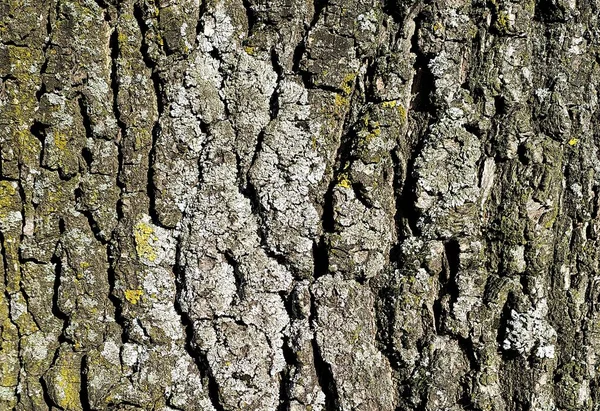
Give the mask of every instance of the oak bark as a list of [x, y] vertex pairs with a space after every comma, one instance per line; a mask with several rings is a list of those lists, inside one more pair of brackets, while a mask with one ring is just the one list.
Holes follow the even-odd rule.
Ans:
[[0, 410], [409, 410], [495, 411], [600, 410], [599, 221], [600, 185], [598, 88], [600, 84], [600, 3], [596, 0], [463, 1], [377, 0], [0, 0], [0, 273]]

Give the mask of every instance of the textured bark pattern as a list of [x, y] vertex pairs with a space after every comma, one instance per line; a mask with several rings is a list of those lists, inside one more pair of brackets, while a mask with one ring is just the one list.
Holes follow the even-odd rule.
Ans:
[[482, 410], [599, 410], [600, 294], [599, 272], [600, 140], [598, 101], [600, 50], [599, 2], [595, 0], [481, 1], [329, 0], [0, 0], [0, 269], [3, 274], [0, 297], [0, 410]]

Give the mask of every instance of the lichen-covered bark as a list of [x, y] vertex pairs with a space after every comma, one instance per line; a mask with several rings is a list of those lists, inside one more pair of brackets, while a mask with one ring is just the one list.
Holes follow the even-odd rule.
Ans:
[[598, 90], [600, 86], [600, 4], [595, 0], [480, 1], [352, 0], [0, 0], [0, 318], [0, 410], [280, 410], [427, 410], [531, 411], [600, 409], [600, 320], [599, 245], [600, 141]]

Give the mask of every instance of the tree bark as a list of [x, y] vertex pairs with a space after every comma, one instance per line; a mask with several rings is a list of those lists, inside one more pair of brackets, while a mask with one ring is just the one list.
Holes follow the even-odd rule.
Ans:
[[596, 0], [481, 1], [445, 0], [202, 0], [0, 0], [0, 272], [0, 410], [291, 410], [465, 410], [494, 411], [600, 410], [599, 199], [600, 185], [598, 88], [600, 84], [600, 3]]

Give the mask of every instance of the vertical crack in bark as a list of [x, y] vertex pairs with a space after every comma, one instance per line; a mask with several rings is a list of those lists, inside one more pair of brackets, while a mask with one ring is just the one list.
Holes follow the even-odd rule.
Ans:
[[[285, 369], [281, 371], [280, 375], [281, 379], [280, 384], [280, 393], [279, 391], [280, 403], [276, 411], [290, 411], [292, 397], [291, 399], [292, 372], [300, 367], [298, 358], [291, 345], [292, 343], [290, 337], [284, 333], [282, 349], [286, 365]], [[283, 302], [284, 307], [290, 321], [290, 323], [295, 316], [293, 306], [292, 297], [285, 292], [281, 291], [279, 294]]]
[[108, 297], [114, 307], [115, 317], [115, 321], [121, 328], [121, 343], [125, 344], [128, 340], [128, 320], [123, 315], [123, 303], [117, 296], [115, 291], [116, 285], [116, 275], [115, 271], [119, 260], [118, 256], [119, 252], [118, 241], [116, 237], [116, 233], [113, 233], [111, 240], [106, 246], [107, 254], [107, 260], [109, 264], [107, 272], [107, 278], [109, 286], [109, 293]]
[[90, 403], [89, 395], [88, 390], [88, 379], [87, 375], [88, 369], [88, 359], [87, 355], [83, 355], [81, 361], [80, 376], [81, 380], [80, 391], [79, 390], [80, 398], [80, 402], [82, 407], [82, 411], [91, 411], [92, 409]]
[[414, 20], [415, 28], [411, 41], [412, 45], [411, 51], [416, 57], [414, 68], [414, 75], [411, 82], [411, 101], [408, 113], [408, 121], [414, 119], [415, 123], [424, 125], [415, 134], [415, 138], [407, 147], [410, 152], [403, 174], [399, 171], [402, 164], [398, 155], [392, 150], [395, 167], [395, 174], [396, 222], [398, 230], [398, 240], [400, 244], [407, 237], [420, 235], [420, 230], [417, 225], [419, 215], [415, 207], [416, 195], [415, 190], [417, 181], [414, 171], [415, 162], [424, 145], [424, 135], [435, 118], [435, 107], [432, 103], [431, 99], [435, 89], [434, 79], [429, 66], [430, 58], [423, 53], [418, 43], [419, 31], [423, 24], [424, 16], [420, 13]]
[[[22, 357], [21, 342], [22, 336], [21, 331], [13, 317], [12, 308], [12, 298], [7, 289], [8, 283], [8, 272], [6, 267], [8, 267], [8, 259], [6, 255], [5, 244], [5, 237], [0, 229], [0, 251], [4, 269], [4, 293], [8, 309], [7, 312], [8, 319], [17, 332], [17, 338], [16, 345], [17, 355], [19, 362], [19, 369], [17, 377], [17, 381], [19, 382], [24, 365]], [[19, 385], [16, 385], [14, 392], [15, 397], [19, 401], [20, 395]]]
[[226, 252], [223, 254], [228, 264], [232, 267], [235, 280], [236, 290], [239, 301], [243, 301], [245, 297], [245, 293], [246, 281], [243, 274], [241, 273], [239, 268], [239, 264], [236, 260], [231, 252]]
[[67, 339], [66, 332], [69, 322], [69, 316], [65, 313], [61, 311], [58, 302], [60, 289], [62, 269], [62, 259], [58, 256], [58, 252], [63, 246], [58, 242], [56, 249], [55, 254], [52, 258], [50, 263], [54, 265], [55, 277], [53, 288], [52, 309], [52, 314], [57, 318], [63, 323], [61, 332], [59, 338], [59, 342], [72, 342]]
[[[323, 275], [328, 273], [329, 263], [329, 251], [327, 238], [328, 234], [335, 232], [334, 202], [333, 197], [335, 187], [338, 183], [341, 174], [345, 169], [349, 168], [353, 160], [352, 155], [352, 151], [354, 135], [349, 130], [349, 123], [351, 116], [350, 110], [345, 113], [342, 127], [343, 131], [340, 139], [340, 143], [336, 150], [335, 165], [329, 184], [323, 198], [323, 203], [321, 219], [321, 224], [322, 234], [317, 242], [313, 242], [313, 276], [316, 279]], [[355, 91], [349, 98], [350, 102], [354, 100]]]
[[250, 37], [252, 35], [254, 27], [258, 22], [259, 24], [259, 19], [256, 12], [253, 9], [253, 5], [250, 0], [242, 0], [242, 3], [244, 8], [246, 12], [248, 28], [248, 31], [246, 37]]
[[200, 373], [203, 383], [208, 381], [207, 387], [208, 395], [212, 405], [216, 411], [226, 411], [220, 401], [219, 388], [218, 384], [212, 373], [206, 354], [197, 349], [194, 339], [194, 326], [192, 321], [188, 314], [182, 308], [180, 302], [183, 298], [182, 294], [186, 283], [184, 268], [181, 263], [181, 240], [177, 238], [175, 264], [173, 268], [176, 279], [176, 297], [174, 303], [174, 307], [180, 318], [186, 336], [185, 349], [188, 354], [195, 364]]
[[[124, 157], [122, 144], [122, 140], [126, 131], [126, 124], [121, 120], [118, 99], [119, 86], [118, 71], [119, 45], [118, 47], [118, 27], [114, 27], [109, 39], [109, 46], [111, 62], [110, 79], [110, 85], [113, 96], [112, 108], [119, 129], [114, 141], [117, 143], [118, 169], [116, 180], [116, 184], [119, 189], [119, 198], [116, 205], [117, 219], [119, 223], [124, 219], [123, 207], [123, 197], [125, 190], [125, 185], [121, 178], [123, 174], [124, 164]], [[116, 286], [116, 269], [119, 259], [120, 250], [117, 227], [113, 232], [110, 240], [106, 247], [108, 265], [107, 278], [109, 286], [109, 298], [115, 310], [115, 321], [121, 328], [121, 342], [124, 343], [128, 341], [128, 322], [122, 313], [122, 302], [115, 292]]]
[[379, 350], [385, 355], [394, 371], [398, 371], [401, 367], [399, 353], [394, 347], [393, 340], [394, 324], [396, 320], [394, 302], [396, 298], [391, 287], [380, 288], [377, 294], [376, 304], [376, 321], [377, 331], [376, 340], [380, 346]]
[[[157, 199], [156, 187], [154, 183], [155, 177], [155, 168], [157, 144], [158, 138], [161, 131], [160, 121], [164, 113], [165, 107], [164, 96], [163, 91], [164, 85], [159, 73], [157, 62], [151, 57], [148, 51], [147, 34], [150, 29], [144, 20], [143, 15], [143, 10], [139, 4], [134, 4], [134, 15], [141, 33], [142, 40], [140, 51], [145, 65], [151, 72], [151, 79], [155, 96], [157, 108], [157, 118], [153, 126], [151, 135], [152, 135], [151, 147], [148, 156], [147, 193], [149, 201], [149, 208], [148, 212], [153, 223], [164, 228], [175, 228], [173, 227], [167, 227], [162, 223], [156, 208], [156, 197]], [[199, 8], [205, 7], [204, 1]]]
[[425, 15], [419, 14], [414, 18], [415, 30], [411, 40], [412, 46], [410, 50], [416, 57], [414, 66], [415, 72], [411, 84], [411, 95], [415, 97], [411, 101], [410, 110], [420, 112], [424, 112], [428, 113], [434, 117], [436, 108], [432, 100], [433, 95], [435, 92], [435, 83], [433, 75], [429, 66], [431, 60], [431, 56], [426, 55], [422, 50], [419, 44], [419, 31], [421, 30], [425, 20]]
[[310, 33], [317, 23], [320, 17], [329, 3], [328, 0], [313, 0], [314, 13], [310, 23], [307, 27], [305, 24], [305, 30], [301, 41], [296, 45], [293, 56], [292, 65], [292, 71], [301, 76], [304, 85], [307, 89], [313, 86], [310, 73], [300, 69], [300, 65], [305, 52]]
[[197, 49], [198, 47], [198, 40], [199, 36], [203, 33], [204, 29], [204, 23], [203, 18], [207, 10], [208, 2], [204, 0], [199, 2], [198, 14], [197, 23], [195, 29], [196, 36], [194, 44], [194, 48]]
[[[325, 396], [325, 407], [326, 411], [335, 411], [339, 409], [339, 395], [336, 382], [333, 376], [331, 365], [325, 361], [322, 355], [321, 349], [315, 336], [311, 341], [313, 352], [315, 371], [318, 381], [320, 387]], [[313, 330], [317, 328], [317, 313], [315, 297], [311, 291], [310, 296], [311, 300], [309, 322]]]
[[119, 28], [115, 27], [110, 35], [109, 46], [111, 61], [111, 80], [110, 85], [113, 95], [113, 102], [112, 107], [119, 130], [119, 135], [117, 139], [119, 143], [119, 147], [121, 146], [120, 142], [126, 131], [126, 124], [121, 119], [121, 117], [118, 100], [119, 86], [118, 65], [118, 61], [120, 53], [118, 41], [118, 32]]
[[[329, 251], [327, 242], [324, 235], [321, 235], [318, 242], [313, 241], [312, 254], [313, 252], [313, 276], [315, 280], [329, 272]], [[331, 231], [329, 231], [330, 227], [325, 225], [327, 219], [323, 218], [324, 232], [333, 232], [333, 224], [331, 224]], [[332, 207], [331, 210], [324, 211], [324, 216], [328, 217], [333, 215]], [[327, 206], [331, 205], [332, 201], [327, 202], [327, 199], [325, 205]]]

